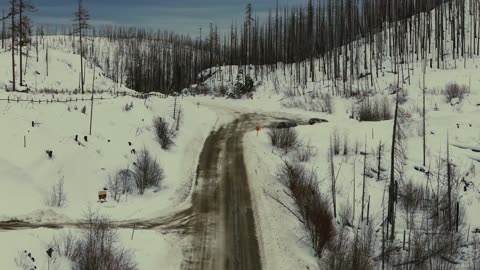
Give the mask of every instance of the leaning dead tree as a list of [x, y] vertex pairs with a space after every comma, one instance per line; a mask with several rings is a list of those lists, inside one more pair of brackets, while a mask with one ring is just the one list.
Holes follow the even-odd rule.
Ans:
[[[387, 225], [391, 225], [390, 238], [392, 241], [395, 237], [395, 205], [397, 201], [399, 181], [401, 181], [403, 177], [404, 165], [406, 158], [406, 147], [405, 142], [406, 136], [402, 128], [402, 123], [406, 120], [403, 111], [399, 107], [399, 89], [397, 92], [394, 121], [393, 128], [391, 152], [390, 175], [388, 206]], [[387, 233], [388, 235], [388, 228]]]

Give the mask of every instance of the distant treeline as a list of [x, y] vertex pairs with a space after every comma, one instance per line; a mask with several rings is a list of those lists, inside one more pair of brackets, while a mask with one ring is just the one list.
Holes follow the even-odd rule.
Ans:
[[[444, 66], [446, 51], [450, 52], [454, 59], [478, 55], [480, 51], [480, 23], [478, 19], [480, 4], [478, 0], [310, 0], [306, 6], [297, 6], [292, 8], [273, 6], [266, 18], [258, 18], [251, 3], [246, 5], [244, 22], [232, 25], [227, 33], [220, 33], [215, 25], [211, 24], [209, 29], [202, 29], [193, 36], [129, 27], [106, 26], [91, 28], [84, 34], [88, 37], [102, 37], [115, 45], [102, 57], [97, 56], [103, 44], [87, 44], [84, 49], [89, 57], [97, 62], [112, 79], [140, 92], [159, 91], [165, 93], [176, 91], [202, 80], [197, 74], [211, 67], [235, 65], [241, 66], [254, 65], [255, 76], [286, 66], [277, 64], [303, 63], [305, 76], [294, 76], [297, 84], [320, 80], [315, 75], [315, 70], [320, 71], [328, 78], [344, 83], [362, 76], [369, 78], [372, 84], [374, 76], [379, 76], [386, 55], [392, 59], [395, 74], [413, 60], [426, 59], [433, 50], [437, 57], [428, 59], [430, 64], [440, 68]], [[38, 26], [36, 31], [40, 35], [72, 34], [70, 26]], [[233, 80], [237, 76], [230, 70], [227, 80]], [[297, 70], [289, 72], [300, 73], [300, 65], [296, 65]], [[447, 40], [452, 47], [445, 48]], [[466, 27], [472, 30], [467, 36]]]

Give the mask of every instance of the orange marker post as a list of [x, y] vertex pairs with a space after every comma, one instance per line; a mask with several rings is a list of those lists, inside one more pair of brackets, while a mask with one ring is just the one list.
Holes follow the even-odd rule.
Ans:
[[257, 135], [258, 137], [258, 134], [261, 129], [260, 127], [256, 127]]

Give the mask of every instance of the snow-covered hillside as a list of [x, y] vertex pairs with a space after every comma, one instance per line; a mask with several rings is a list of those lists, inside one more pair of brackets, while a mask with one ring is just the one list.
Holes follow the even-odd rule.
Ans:
[[[433, 269], [444, 264], [455, 269], [473, 269], [474, 260], [478, 266], [477, 246], [480, 221], [478, 214], [480, 195], [478, 169], [480, 165], [480, 82], [479, 71], [480, 59], [473, 51], [465, 53], [463, 59], [452, 55], [452, 41], [447, 32], [445, 39], [445, 61], [437, 68], [437, 51], [433, 45], [424, 60], [413, 58], [417, 45], [408, 48], [410, 57], [396, 63], [387, 49], [364, 69], [363, 61], [358, 66], [359, 74], [344, 81], [341, 77], [333, 81], [327, 69], [329, 57], [314, 60], [314, 83], [312, 79], [309, 61], [286, 65], [279, 63], [277, 67], [247, 67], [247, 73], [255, 82], [256, 89], [252, 99], [236, 102], [254, 104], [261, 111], [268, 107], [287, 112], [298, 112], [306, 119], [313, 117], [328, 119], [329, 123], [312, 126], [301, 126], [296, 129], [303, 144], [311, 146], [314, 156], [307, 162], [299, 162], [294, 151], [286, 155], [283, 151], [272, 147], [266, 132], [260, 132], [259, 138], [253, 131], [244, 138], [250, 179], [252, 178], [260, 240], [267, 269], [281, 269], [314, 268], [318, 265], [304, 226], [289, 210], [297, 208], [285, 184], [279, 180], [279, 172], [285, 161], [302, 164], [317, 176], [321, 193], [332, 203], [331, 169], [328, 155], [332, 138], [338, 135], [341, 151], [346, 148], [346, 153], [334, 156], [334, 166], [336, 175], [337, 233], [344, 227], [353, 240], [359, 230], [365, 232], [365, 222], [360, 222], [362, 199], [362, 184], [365, 146], [367, 155], [366, 161], [365, 208], [369, 200], [369, 212], [374, 231], [374, 247], [371, 256], [376, 267], [380, 267], [382, 230], [387, 207], [393, 120], [374, 122], [358, 121], [360, 108], [366, 100], [387, 100], [393, 113], [398, 89], [402, 89], [402, 103], [400, 107], [406, 118], [402, 124], [406, 137], [406, 156], [402, 178], [403, 182], [399, 183], [401, 201], [405, 201], [406, 191], [413, 186], [417, 192], [426, 192], [445, 199], [446, 180], [447, 144], [455, 176], [453, 192], [460, 209], [460, 220], [464, 216], [459, 231], [463, 241], [458, 253], [444, 260], [453, 260], [451, 264], [434, 259]], [[425, 240], [418, 235], [428, 234], [428, 230], [434, 230], [432, 223], [433, 217], [418, 204], [413, 210], [406, 208], [399, 201], [397, 212], [396, 239], [391, 246], [402, 247], [403, 236]], [[215, 95], [221, 95], [226, 91], [233, 91], [237, 82], [244, 83], [242, 75], [237, 81], [237, 75], [242, 67], [220, 66], [207, 71], [203, 74], [212, 74], [200, 88], [191, 87], [193, 92], [201, 88]], [[371, 48], [361, 39], [346, 46], [355, 48], [358, 59], [370, 59]], [[426, 167], [423, 166], [422, 137], [423, 88], [426, 93]], [[445, 92], [449, 84], [463, 86], [467, 93], [463, 98], [447, 99]], [[412, 244], [398, 253], [390, 262], [399, 263], [411, 259], [413, 249], [419, 246]], [[378, 146], [382, 144], [381, 181], [377, 181], [378, 155]], [[467, 43], [473, 41], [473, 29], [466, 28]], [[424, 247], [424, 256], [431, 256], [433, 247]], [[378, 74], [373, 66], [380, 57]], [[348, 61], [348, 65], [339, 69], [349, 69], [354, 61]], [[345, 215], [350, 226], [343, 226]], [[328, 259], [324, 258], [320, 263], [326, 265]], [[467, 25], [474, 19], [470, 15]], [[430, 15], [435, 18], [435, 10]], [[378, 37], [388, 34], [379, 33]]]
[[[24, 68], [23, 84], [32, 91], [47, 91], [51, 90], [58, 91], [66, 91], [70, 92], [79, 91], [80, 57], [81, 56], [59, 50], [52, 49], [48, 49], [48, 58], [46, 49], [39, 48], [38, 56], [38, 60], [35, 52], [29, 52], [27, 56], [23, 56]], [[94, 68], [91, 63], [85, 61], [85, 90], [90, 92], [93, 87], [98, 91], [103, 91], [107, 92], [114, 91], [132, 91], [122, 86], [117, 85], [110, 79], [106, 77], [104, 73], [99, 67], [95, 67], [95, 85], [93, 86], [93, 72]], [[0, 52], [0, 59], [1, 64], [0, 69], [0, 89], [11, 89], [12, 79], [12, 61], [10, 52]], [[19, 67], [19, 56], [15, 55], [16, 69], [16, 77], [17, 88], [20, 84]]]

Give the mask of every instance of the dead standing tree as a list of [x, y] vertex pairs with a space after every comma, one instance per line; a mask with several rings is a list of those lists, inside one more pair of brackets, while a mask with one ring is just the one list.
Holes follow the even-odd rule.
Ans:
[[88, 11], [83, 5], [83, 0], [78, 0], [78, 9], [73, 15], [73, 28], [74, 26], [73, 34], [79, 34], [80, 56], [80, 64], [81, 68], [80, 73], [81, 88], [82, 96], [84, 93], [84, 86], [85, 82], [84, 73], [83, 60], [84, 56], [84, 52], [82, 44], [82, 39], [85, 32], [89, 27], [88, 20], [89, 22], [90, 16]]
[[23, 86], [23, 52], [22, 47], [30, 43], [31, 33], [31, 23], [29, 19], [26, 14], [28, 12], [35, 12], [36, 10], [33, 4], [28, 0], [19, 0], [18, 5], [18, 12], [19, 16], [18, 31], [19, 44], [20, 70], [20, 86]]
[[452, 221], [452, 209], [451, 211], [452, 205], [452, 199], [451, 201], [452, 195], [452, 170], [450, 158], [449, 141], [449, 136], [447, 133], [447, 199], [448, 207], [447, 205], [448, 223], [448, 230], [451, 232], [453, 230]]
[[15, 19], [17, 11], [17, 1], [15, 0], [10, 0], [10, 11], [9, 15], [11, 19], [11, 47], [12, 67], [12, 91], [15, 92], [16, 90], [16, 85], [15, 66], [15, 46], [16, 28], [16, 24]]
[[2, 49], [5, 49], [5, 42], [6, 34], [5, 25], [5, 21], [8, 17], [5, 16], [5, 12], [6, 11], [2, 10], [2, 20], [1, 18], [2, 24], [2, 36], [1, 34], [2, 40]]
[[333, 208], [334, 218], [338, 217], [337, 216], [337, 213], [336, 208], [337, 210], [336, 197], [336, 180], [335, 173], [334, 154], [334, 144], [332, 141], [332, 137], [330, 137], [330, 147], [329, 151], [328, 156], [330, 163], [331, 184], [332, 194]]
[[403, 168], [406, 157], [405, 134], [402, 128], [402, 123], [404, 122], [405, 118], [403, 111], [399, 107], [399, 95], [397, 91], [397, 95], [395, 111], [392, 140], [391, 156], [390, 173], [389, 196], [388, 203], [388, 213], [387, 220], [391, 227], [390, 238], [392, 241], [395, 237], [395, 205], [397, 201], [398, 182], [402, 180], [404, 168]]

